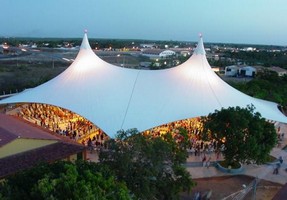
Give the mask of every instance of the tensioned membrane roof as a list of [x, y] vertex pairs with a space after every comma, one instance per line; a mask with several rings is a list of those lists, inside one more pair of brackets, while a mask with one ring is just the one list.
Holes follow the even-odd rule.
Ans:
[[79, 52], [74, 62], [61, 74], [47, 82], [32, 89], [20, 93], [14, 96], [0, 101], [0, 104], [27, 102], [48, 104], [65, 108], [85, 117], [100, 128], [111, 137], [114, 137], [118, 130], [124, 129], [137, 128], [140, 132], [160, 125], [179, 120], [207, 115], [224, 107], [225, 108], [238, 106], [243, 107], [253, 104], [256, 111], [260, 112], [262, 116], [267, 119], [287, 123], [287, 118], [279, 110], [276, 103], [254, 98], [239, 91], [230, 86], [217, 76], [210, 66], [206, 58], [202, 37], [200, 37], [198, 44], [193, 54], [185, 63], [173, 68], [161, 70], [141, 70], [122, 68], [108, 63], [99, 58], [93, 51], [88, 43], [87, 33], [85, 33]]

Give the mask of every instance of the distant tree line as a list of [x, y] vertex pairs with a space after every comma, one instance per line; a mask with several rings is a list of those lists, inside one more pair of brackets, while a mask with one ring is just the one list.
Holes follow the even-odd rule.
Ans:
[[[170, 47], [174, 47], [177, 46], [181, 48], [186, 47], [190, 47], [195, 46], [195, 42], [186, 42], [176, 41], [154, 40], [132, 39], [101, 39], [89, 38], [89, 42], [90, 44], [93, 49], [97, 47], [97, 48], [101, 49], [105, 48], [120, 49], [126, 47], [126, 48], [130, 48], [138, 46], [141, 44], [145, 44], [154, 43], [157, 48], [162, 48], [163, 50], [166, 46]], [[9, 38], [0, 38], [0, 44], [5, 43], [9, 44], [11, 46], [19, 46], [19, 44], [37, 44], [38, 47], [43, 47], [56, 48], [65, 43], [69, 43], [74, 45], [72, 46], [80, 46], [82, 41], [82, 38], [32, 38], [25, 38], [11, 37]]]
[[243, 62], [248, 65], [262, 65], [266, 67], [274, 66], [278, 66], [287, 69], [287, 57], [286, 52], [283, 51], [279, 52], [257, 51], [243, 51], [233, 52], [229, 51], [231, 52], [226, 52], [225, 55], [227, 57], [235, 60], [239, 60], [242, 62]]
[[227, 59], [223, 59], [219, 58], [219, 60], [212, 59], [208, 59], [209, 64], [212, 66], [220, 67], [221, 68], [232, 65], [236, 64], [236, 63], [235, 61], [231, 61]]
[[277, 75], [277, 73], [266, 69], [266, 70], [257, 73], [256, 77], [252, 80], [246, 83], [241, 83], [229, 82], [232, 86], [245, 93], [249, 95], [254, 97], [271, 101], [276, 102], [287, 108], [287, 77], [286, 75], [281, 77]]

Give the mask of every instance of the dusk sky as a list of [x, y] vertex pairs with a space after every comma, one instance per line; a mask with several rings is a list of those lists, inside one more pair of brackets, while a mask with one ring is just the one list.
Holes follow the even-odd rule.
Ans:
[[0, 37], [59, 37], [68, 38], [72, 37], [81, 38], [83, 35], [83, 30], [87, 28], [89, 38], [137, 39], [165, 40], [186, 41], [198, 41], [198, 33], [202, 33], [205, 42], [243, 43], [252, 44], [287, 45], [287, 0], [45, 0], [0, 0]]

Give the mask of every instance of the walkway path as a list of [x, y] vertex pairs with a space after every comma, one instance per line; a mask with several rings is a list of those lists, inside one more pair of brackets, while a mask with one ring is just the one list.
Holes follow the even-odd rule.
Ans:
[[[277, 162], [270, 164], [258, 165], [252, 164], [243, 166], [244, 170], [238, 174], [246, 175], [254, 177], [258, 177], [258, 178], [278, 183], [283, 184], [287, 183], [287, 173], [285, 170], [287, 167], [287, 150], [282, 149], [287, 143], [287, 136], [286, 138], [287, 130], [287, 124], [278, 124], [281, 128], [280, 132], [285, 133], [283, 141], [280, 147], [276, 147], [271, 151], [271, 155], [277, 158], [281, 155], [284, 161], [279, 170], [279, 174], [277, 175], [273, 174], [274, 168]], [[235, 175], [233, 174], [225, 173], [220, 171], [214, 167], [202, 167], [201, 160], [200, 156], [195, 157], [194, 155], [188, 157], [187, 164], [187, 169], [191, 174], [193, 179], [209, 177], [214, 177], [230, 175]], [[188, 164], [192, 162], [194, 164]], [[213, 157], [215, 156], [213, 153]]]

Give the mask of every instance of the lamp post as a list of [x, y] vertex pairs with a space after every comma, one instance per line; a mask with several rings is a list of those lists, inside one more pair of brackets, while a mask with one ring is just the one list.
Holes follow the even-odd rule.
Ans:
[[120, 63], [118, 57], [119, 59], [120, 55], [119, 53], [117, 56], [116, 62], [117, 64]]
[[125, 62], [125, 56], [120, 54], [118, 54], [117, 57], [121, 57], [122, 56], [123, 57], [123, 61], [122, 64], [119, 65], [124, 68]]
[[121, 65], [124, 69], [125, 61], [125, 56], [123, 54], [123, 64]]
[[18, 68], [18, 53], [16, 51], [16, 65]]

